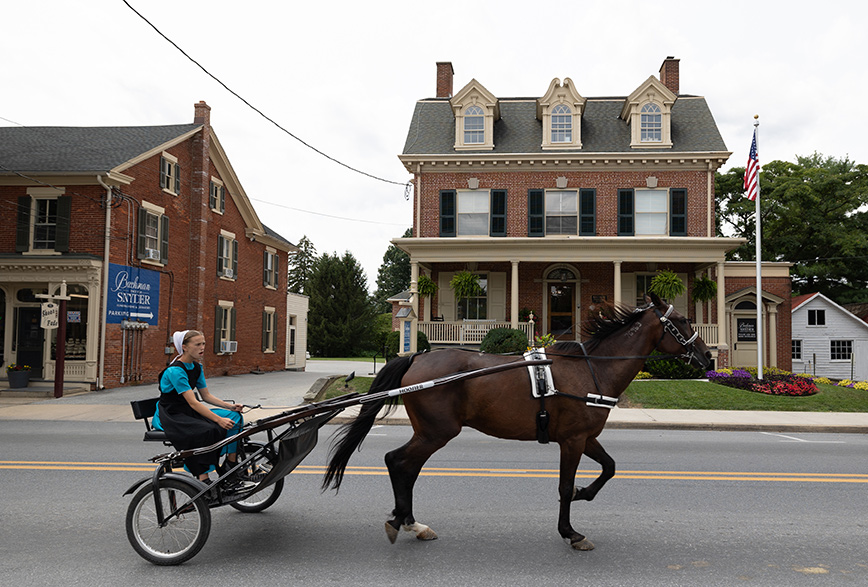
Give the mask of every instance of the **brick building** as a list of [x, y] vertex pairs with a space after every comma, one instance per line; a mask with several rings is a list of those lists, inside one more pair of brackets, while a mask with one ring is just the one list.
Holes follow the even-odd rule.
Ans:
[[[679, 274], [688, 292], [672, 301], [679, 312], [690, 317], [720, 365], [729, 364], [730, 341], [736, 341], [740, 365], [757, 364], [748, 354], [750, 333], [744, 316], [733, 317], [734, 310], [756, 302], [756, 293], [740, 282], [743, 267], [725, 262], [725, 255], [744, 241], [715, 236], [714, 174], [730, 158], [704, 97], [680, 93], [679, 59], [665, 59], [659, 77], [650, 76], [624, 97], [585, 98], [570, 79], [554, 79], [539, 98], [497, 98], [474, 78], [454, 94], [452, 63], [437, 63], [437, 96], [417, 101], [400, 160], [414, 177], [413, 236], [391, 241], [411, 256], [410, 314], [433, 343], [477, 343], [491, 327], [504, 326], [551, 334], [562, 340], [579, 340], [582, 315], [602, 303], [639, 304], [656, 271], [667, 269]], [[763, 299], [767, 312], [766, 327], [786, 352], [770, 351], [768, 365], [789, 366], [789, 277], [787, 264], [767, 264]], [[456, 272], [466, 270], [478, 274], [485, 290], [476, 298], [456, 300], [449, 284]], [[717, 299], [701, 304], [691, 297], [694, 280], [704, 275], [718, 283]], [[437, 293], [429, 298], [414, 295], [422, 273], [437, 283]]]
[[139, 127], [0, 127], [0, 314], [0, 355], [4, 365], [15, 362], [33, 366], [33, 378], [54, 379], [57, 329], [43, 330], [40, 326], [40, 294], [57, 295], [65, 281], [68, 296], [64, 380], [91, 383], [95, 388], [154, 381], [170, 357], [172, 331], [198, 328], [211, 343], [205, 372], [216, 375], [278, 370], [297, 363], [288, 353], [289, 325], [305, 324], [306, 316], [287, 315], [286, 277], [287, 257], [296, 247], [260, 221], [210, 124], [210, 106], [199, 101], [191, 124]]

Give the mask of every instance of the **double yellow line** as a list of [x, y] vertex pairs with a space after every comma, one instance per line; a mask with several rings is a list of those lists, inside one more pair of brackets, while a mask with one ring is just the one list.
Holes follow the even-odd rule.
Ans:
[[[830, 483], [868, 483], [868, 474], [852, 473], [815, 473], [671, 471], [623, 470], [616, 473], [617, 479], [716, 481]], [[0, 461], [0, 469], [94, 471], [129, 471], [152, 472], [155, 465], [138, 463], [41, 461]], [[558, 478], [558, 469], [474, 468], [460, 468], [426, 467], [420, 474], [424, 476], [522, 478]], [[388, 475], [386, 467], [347, 467], [346, 475]], [[325, 471], [325, 466], [301, 465], [295, 469], [294, 474], [322, 475]], [[575, 477], [593, 479], [599, 475], [599, 471], [579, 470]]]

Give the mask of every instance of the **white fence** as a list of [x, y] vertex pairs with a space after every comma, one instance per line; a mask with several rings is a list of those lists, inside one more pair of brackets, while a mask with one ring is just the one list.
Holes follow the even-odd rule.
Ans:
[[[507, 322], [500, 322], [484, 320], [468, 320], [459, 322], [418, 322], [418, 329], [425, 334], [430, 343], [441, 344], [479, 344], [490, 330], [497, 328], [511, 328], [511, 324]], [[530, 343], [533, 339], [533, 324], [524, 322], [518, 324], [518, 329], [524, 331]]]

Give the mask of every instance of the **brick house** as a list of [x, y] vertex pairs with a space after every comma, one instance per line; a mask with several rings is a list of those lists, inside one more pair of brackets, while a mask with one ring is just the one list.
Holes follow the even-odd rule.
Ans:
[[288, 324], [307, 322], [305, 317], [288, 317], [285, 273], [288, 255], [296, 247], [260, 221], [210, 124], [210, 106], [199, 101], [191, 124], [137, 127], [0, 127], [0, 276], [0, 355], [4, 365], [15, 362], [31, 364], [34, 378], [54, 379], [57, 330], [40, 329], [40, 294], [56, 295], [65, 281], [68, 297], [64, 379], [104, 387], [154, 381], [172, 355], [171, 335], [174, 330], [195, 329], [203, 331], [210, 344], [205, 370], [210, 376], [285, 369], [289, 362], [287, 352]]
[[[659, 77], [651, 76], [622, 97], [585, 98], [570, 79], [554, 79], [539, 98], [497, 98], [475, 78], [453, 94], [453, 64], [437, 63], [437, 96], [417, 101], [400, 161], [414, 177], [413, 236], [391, 241], [411, 256], [411, 285], [407, 305], [432, 344], [477, 343], [491, 327], [502, 326], [553, 334], [561, 340], [579, 340], [583, 314], [603, 303], [639, 304], [656, 270], [669, 269], [680, 276], [688, 291], [672, 302], [682, 314], [689, 316], [721, 365], [728, 365], [734, 308], [757, 297], [740, 282], [743, 268], [726, 262], [725, 255], [744, 241], [715, 236], [714, 175], [730, 156], [704, 97], [679, 93], [679, 59], [665, 59]], [[764, 321], [786, 352], [770, 351], [768, 365], [789, 366], [789, 264], [764, 264], [764, 305], [776, 322]], [[456, 271], [476, 272], [485, 290], [476, 298], [456, 300], [449, 284]], [[717, 299], [699, 305], [691, 297], [693, 282], [704, 274], [718, 283]], [[436, 294], [427, 298], [415, 294], [422, 273], [438, 285]], [[751, 364], [747, 352], [739, 354], [740, 365]]]

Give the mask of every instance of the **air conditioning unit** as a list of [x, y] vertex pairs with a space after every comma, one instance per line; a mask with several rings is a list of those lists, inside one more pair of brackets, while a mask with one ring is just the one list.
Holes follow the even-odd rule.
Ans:
[[158, 262], [161, 258], [160, 252], [158, 249], [154, 249], [146, 248], [145, 251], [145, 258], [152, 260], [157, 260]]
[[235, 353], [237, 350], [237, 341], [221, 341], [220, 347], [221, 353]]
[[225, 268], [223, 271], [223, 276], [229, 278], [234, 278], [234, 271], [230, 268]]

